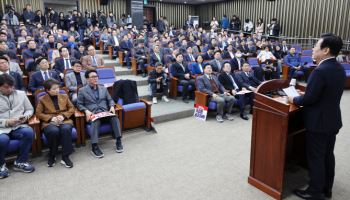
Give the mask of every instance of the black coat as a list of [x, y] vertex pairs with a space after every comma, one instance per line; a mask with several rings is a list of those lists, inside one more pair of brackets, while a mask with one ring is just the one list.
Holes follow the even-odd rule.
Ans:
[[256, 87], [261, 84], [261, 81], [260, 81], [255, 77], [253, 73], [248, 73], [249, 76], [248, 76], [242, 71], [236, 74], [237, 79], [239, 83], [240, 87], [244, 87], [248, 89], [250, 86], [255, 87]]
[[173, 63], [171, 67], [171, 71], [172, 75], [180, 80], [186, 79], [184, 77], [185, 74], [190, 74], [190, 72], [187, 65], [184, 63], [182, 63], [185, 69], [185, 72], [182, 67], [179, 63]]
[[113, 85], [113, 88], [112, 97], [116, 104], [120, 98], [123, 99], [123, 105], [131, 104], [134, 103], [139, 102], [139, 98], [138, 93], [136, 81], [128, 80], [118, 80], [120, 81], [116, 81]]
[[231, 78], [228, 76], [232, 76], [233, 79], [238, 87], [237, 89], [236, 87], [236, 90], [240, 90], [238, 89], [241, 88], [241, 87], [238, 80], [237, 79], [234, 73], [233, 73], [229, 75], [227, 73], [223, 72], [218, 76], [219, 81], [224, 87], [225, 89], [230, 91], [234, 89], [234, 85]]
[[343, 92], [344, 86], [346, 81], [346, 77], [344, 69], [336, 60], [335, 58], [332, 58], [323, 62], [313, 70], [308, 80], [305, 95], [294, 98], [294, 103], [300, 106], [304, 106], [304, 117], [305, 127], [309, 132], [330, 133], [337, 133], [342, 126], [341, 112], [340, 107], [340, 102]]

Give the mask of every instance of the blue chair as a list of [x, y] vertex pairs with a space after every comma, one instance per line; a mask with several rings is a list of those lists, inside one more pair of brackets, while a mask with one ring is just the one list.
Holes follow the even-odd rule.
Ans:
[[306, 49], [308, 50], [303, 50], [302, 52], [302, 56], [312, 56], [312, 52], [314, 52], [310, 49]]
[[[178, 84], [178, 79], [172, 75], [173, 73], [172, 65], [169, 66], [170, 83], [169, 95], [170, 97], [175, 98], [178, 96], [178, 93], [183, 91], [183, 86]], [[194, 87], [193, 89], [191, 85], [188, 86], [188, 91], [191, 91], [195, 89]]]
[[313, 63], [313, 60], [311, 56], [302, 56], [301, 59], [301, 63], [304, 67], [311, 68], [309, 67], [313, 67], [317, 66]]
[[[81, 144], [81, 133], [79, 129], [80, 126], [79, 125], [81, 120], [84, 116], [76, 112], [78, 112], [77, 110], [74, 115], [75, 121], [74, 119], [75, 124], [75, 128], [73, 125], [71, 136], [72, 136], [72, 141], [75, 141], [77, 147], [79, 147]], [[48, 141], [45, 135], [42, 131], [40, 127], [39, 127], [37, 131], [37, 138], [41, 138], [37, 140], [37, 144], [38, 152], [40, 155], [42, 151], [42, 146], [45, 145], [45, 147], [48, 143]], [[35, 105], [37, 105], [39, 99], [48, 93], [42, 90], [37, 90], [35, 96]], [[67, 92], [64, 90], [60, 90], [59, 93], [67, 95]]]
[[98, 78], [98, 83], [103, 85], [108, 84], [108, 85], [110, 84], [114, 85], [112, 84], [116, 81], [115, 76], [115, 71], [113, 67], [100, 67], [96, 68], [97, 73], [99, 80]]
[[248, 64], [253, 68], [258, 67], [260, 66], [257, 58], [253, 57], [249, 57], [247, 60]]
[[117, 107], [120, 112], [119, 113], [122, 129], [123, 130], [139, 127], [144, 127], [148, 129], [148, 130], [151, 129], [151, 103], [147, 101], [142, 99], [138, 102], [130, 104], [124, 104], [123, 98], [119, 98], [117, 103]]

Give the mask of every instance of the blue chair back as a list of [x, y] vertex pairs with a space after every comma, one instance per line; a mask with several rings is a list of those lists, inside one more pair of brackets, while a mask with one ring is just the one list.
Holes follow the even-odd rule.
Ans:
[[312, 50], [308, 49], [309, 50], [303, 50], [302, 52], [302, 56], [312, 56]]
[[107, 83], [112, 84], [116, 81], [115, 78], [115, 73], [113, 68], [97, 68], [96, 70], [99, 78], [98, 83], [101, 84], [105, 84]]
[[249, 64], [252, 68], [257, 67], [259, 67], [258, 59], [253, 57], [252, 58], [248, 58], [248, 60], [247, 60]]
[[341, 65], [343, 66], [344, 70], [350, 70], [350, 64], [348, 63], [342, 63]]

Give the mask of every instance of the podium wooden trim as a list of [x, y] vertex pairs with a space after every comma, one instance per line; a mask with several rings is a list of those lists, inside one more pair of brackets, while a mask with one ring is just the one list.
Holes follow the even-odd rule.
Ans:
[[[285, 164], [287, 159], [287, 145], [292, 144], [291, 152], [300, 157], [302, 153], [299, 148], [303, 147], [305, 129], [304, 127], [301, 113], [302, 109], [294, 105], [287, 103], [287, 97], [280, 97], [277, 93], [278, 90], [289, 87], [289, 81], [277, 79], [265, 82], [258, 87], [255, 94], [253, 113], [251, 148], [250, 171], [248, 179], [248, 183], [261, 190], [275, 199], [282, 200], [283, 189], [285, 178]], [[298, 85], [295, 87], [301, 91], [305, 91], [305, 87]]]

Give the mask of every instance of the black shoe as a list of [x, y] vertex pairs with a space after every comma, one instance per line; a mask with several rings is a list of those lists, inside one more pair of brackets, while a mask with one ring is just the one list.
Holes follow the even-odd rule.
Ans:
[[96, 145], [94, 147], [93, 145], [91, 152], [93, 155], [94, 156], [97, 158], [102, 158], [104, 155], [100, 148]]
[[142, 73], [144, 74], [141, 76], [145, 78], [147, 75], [146, 73]]
[[183, 99], [184, 104], [185, 103], [189, 103], [188, 99]]
[[324, 192], [325, 197], [329, 199], [333, 198], [332, 197], [332, 190], [325, 189]]
[[251, 109], [249, 113], [252, 114], [253, 114], [253, 109]]
[[325, 199], [324, 194], [316, 194], [312, 193], [306, 189], [307, 190], [303, 190], [297, 189], [295, 191], [294, 189], [294, 194], [303, 199], [310, 200], [323, 200]]
[[72, 168], [73, 167], [73, 163], [69, 158], [69, 156], [63, 156], [61, 161], [61, 165], [62, 164], [67, 168]]
[[49, 167], [53, 167], [56, 163], [56, 161], [55, 156], [49, 156], [47, 166]]
[[244, 114], [240, 114], [240, 117], [244, 120], [249, 120], [248, 116], [247, 116]]
[[123, 151], [123, 147], [122, 143], [120, 139], [117, 139], [116, 146], [116, 152], [118, 153], [122, 153]]

